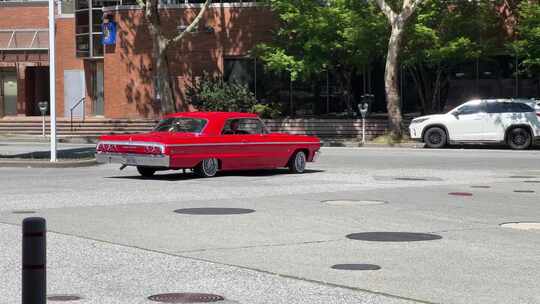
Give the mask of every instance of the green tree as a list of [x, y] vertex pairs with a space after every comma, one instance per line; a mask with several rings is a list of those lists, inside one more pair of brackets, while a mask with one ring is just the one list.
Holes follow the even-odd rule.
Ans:
[[353, 75], [365, 65], [381, 54], [387, 34], [386, 27], [386, 22], [374, 4], [367, 1], [343, 0], [330, 0], [316, 2], [312, 0], [269, 0], [270, 7], [279, 18], [280, 26], [276, 31], [274, 41], [257, 46], [255, 54], [263, 60], [267, 69], [278, 72], [286, 72], [290, 77], [292, 81], [313, 79], [319, 74], [326, 71], [332, 71], [337, 74], [341, 87], [342, 97], [350, 110], [352, 110], [351, 95], [352, 91], [351, 82]]
[[531, 72], [536, 73], [540, 72], [540, 3], [537, 1], [523, 1], [518, 7], [517, 38], [510, 46], [511, 50], [515, 52], [518, 56], [522, 58], [522, 67]]
[[457, 1], [453, 3], [434, 0], [425, 0], [424, 4], [418, 9], [415, 23], [408, 26], [405, 35], [402, 57], [402, 64], [410, 73], [417, 89], [420, 108], [423, 113], [436, 113], [442, 110], [446, 101], [445, 93], [449, 83], [449, 75], [452, 69], [458, 65], [481, 57], [486, 58], [500, 53], [503, 49], [502, 20], [497, 16], [495, 4], [491, 1]]

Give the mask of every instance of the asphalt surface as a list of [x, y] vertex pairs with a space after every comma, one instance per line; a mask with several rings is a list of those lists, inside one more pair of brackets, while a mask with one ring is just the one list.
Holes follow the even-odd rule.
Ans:
[[[153, 294], [176, 292], [205, 292], [223, 295], [232, 303], [540, 303], [540, 230], [520, 230], [499, 227], [502, 222], [540, 222], [540, 161], [540, 151], [519, 151], [479, 149], [452, 149], [442, 150], [371, 148], [325, 148], [318, 164], [310, 164], [308, 173], [293, 176], [282, 170], [225, 173], [210, 179], [200, 179], [188, 173], [163, 172], [151, 179], [140, 178], [132, 167], [121, 171], [111, 165], [82, 168], [57, 169], [0, 168], [0, 270], [3, 275], [0, 286], [0, 303], [20, 303], [20, 221], [27, 216], [44, 216], [48, 222], [48, 283], [50, 294], [75, 294], [84, 297], [79, 303], [154, 303], [145, 298]], [[408, 242], [382, 242], [347, 238], [351, 233], [404, 232], [429, 234], [434, 240]], [[175, 213], [178, 208], [249, 208], [256, 212], [234, 215], [194, 215]], [[380, 266], [379, 270], [352, 271], [332, 269], [334, 264], [372, 264]], [[37, 212], [33, 214], [13, 214], [20, 210]], [[349, 200], [366, 202], [330, 202], [333, 200]], [[457, 192], [470, 196], [448, 195]]]

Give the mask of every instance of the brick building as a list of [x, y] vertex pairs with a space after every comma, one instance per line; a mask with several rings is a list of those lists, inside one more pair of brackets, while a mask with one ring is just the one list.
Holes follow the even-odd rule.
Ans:
[[[64, 0], [56, 7], [56, 109], [58, 117], [69, 117], [72, 112], [74, 117], [141, 118], [159, 116], [159, 106], [154, 99], [151, 81], [152, 74], [151, 43], [142, 12], [134, 2], [102, 0]], [[192, 81], [206, 73], [218, 73], [234, 78], [247, 77], [246, 71], [254, 69], [256, 63], [248, 58], [249, 52], [255, 44], [269, 39], [274, 21], [270, 10], [255, 3], [235, 2], [212, 3], [201, 22], [198, 31], [170, 50], [169, 58], [173, 82], [179, 105], [185, 105], [185, 89]], [[48, 1], [0, 1], [0, 116], [39, 116], [38, 102], [48, 100]], [[176, 4], [166, 1], [161, 10], [162, 20], [167, 31], [174, 35], [183, 25], [188, 25], [201, 6], [201, 1], [193, 0], [199, 3], [184, 3]], [[117, 24], [116, 44], [104, 46], [102, 42], [102, 24], [104, 14]]]

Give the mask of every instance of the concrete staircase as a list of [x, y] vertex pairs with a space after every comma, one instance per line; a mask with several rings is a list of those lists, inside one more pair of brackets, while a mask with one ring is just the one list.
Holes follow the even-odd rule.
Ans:
[[[146, 132], [152, 129], [156, 122], [155, 120], [139, 119], [112, 119], [90, 118], [83, 120], [77, 119], [72, 122], [68, 119], [60, 118], [57, 121], [57, 133], [59, 137], [97, 137], [104, 134], [131, 133]], [[18, 117], [16, 118], [6, 118], [0, 119], [0, 135], [14, 136], [21, 135], [42, 135], [42, 119], [39, 117]], [[50, 122], [46, 118], [46, 134], [50, 134]]]

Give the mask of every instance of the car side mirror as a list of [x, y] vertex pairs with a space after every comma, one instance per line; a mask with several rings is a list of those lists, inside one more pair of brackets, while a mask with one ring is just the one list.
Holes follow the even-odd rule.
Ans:
[[457, 119], [459, 119], [459, 115], [461, 114], [457, 111], [453, 112], [452, 111], [452, 115]]

